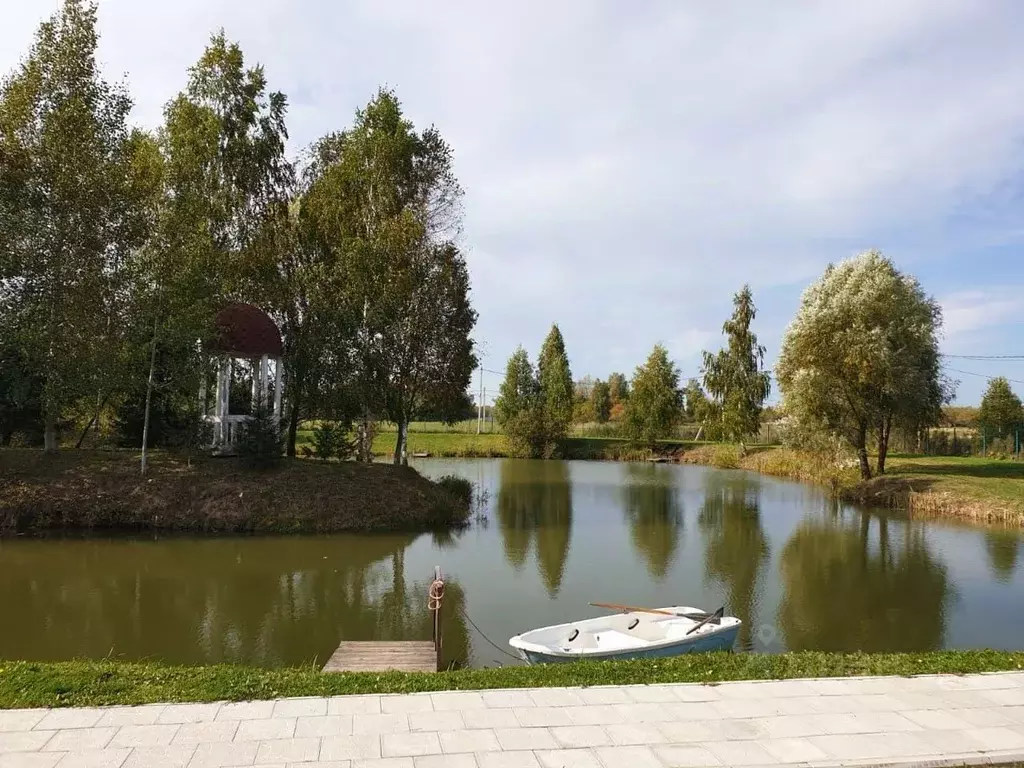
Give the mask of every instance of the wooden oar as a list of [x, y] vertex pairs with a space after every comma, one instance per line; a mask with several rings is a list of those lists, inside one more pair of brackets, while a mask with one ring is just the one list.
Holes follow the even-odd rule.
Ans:
[[599, 607], [628, 612], [640, 612], [677, 617], [698, 618], [710, 617], [712, 614], [697, 613], [695, 614], [679, 614], [668, 611], [657, 609], [626, 605], [595, 602], [590, 602], [590, 606]]
[[716, 619], [720, 620], [724, 615], [724, 606], [719, 608], [716, 612], [708, 616], [693, 627], [686, 633], [686, 637], [694, 633], [702, 626]]

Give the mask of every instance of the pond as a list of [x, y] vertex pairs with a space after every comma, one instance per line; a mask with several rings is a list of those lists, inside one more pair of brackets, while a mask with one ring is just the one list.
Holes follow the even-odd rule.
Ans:
[[684, 604], [712, 610], [722, 605], [745, 622], [736, 649], [775, 652], [787, 649], [910, 651], [944, 648], [1021, 648], [1024, 631], [1024, 537], [1020, 532], [983, 529], [943, 521], [925, 522], [839, 504], [818, 488], [746, 472], [680, 465], [503, 460], [421, 460], [417, 467], [429, 477], [458, 473], [486, 492], [471, 527], [461, 533], [204, 538], [178, 537], [0, 540], [0, 658], [50, 660], [78, 657], [164, 660], [182, 663], [238, 662], [268, 666], [323, 662], [341, 639], [430, 639], [426, 594], [434, 564], [441, 566], [449, 582], [445, 603], [445, 659], [474, 666], [509, 664], [507, 638], [529, 628], [600, 614], [590, 600], [646, 606]]

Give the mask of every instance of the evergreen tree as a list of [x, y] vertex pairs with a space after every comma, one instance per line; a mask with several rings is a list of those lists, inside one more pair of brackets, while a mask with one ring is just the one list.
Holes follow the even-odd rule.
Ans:
[[572, 422], [574, 398], [574, 386], [563, 338], [557, 325], [553, 325], [542, 346], [538, 362], [538, 378], [551, 440], [558, 441], [565, 437]]

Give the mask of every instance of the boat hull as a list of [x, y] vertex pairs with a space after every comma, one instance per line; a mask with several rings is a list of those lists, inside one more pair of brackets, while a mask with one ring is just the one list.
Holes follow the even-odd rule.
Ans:
[[524, 660], [530, 664], [562, 663], [584, 660], [625, 660], [673, 657], [690, 653], [725, 651], [732, 650], [741, 627], [737, 625], [709, 635], [699, 637], [675, 644], [641, 648], [626, 649], [620, 651], [565, 655], [549, 654], [533, 650], [517, 649]]

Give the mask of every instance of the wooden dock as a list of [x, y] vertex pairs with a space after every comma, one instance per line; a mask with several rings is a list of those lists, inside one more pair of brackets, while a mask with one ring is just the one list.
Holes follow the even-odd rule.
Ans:
[[395, 642], [373, 641], [342, 641], [324, 667], [323, 672], [358, 672], [391, 670], [415, 672], [437, 672], [437, 655], [433, 641], [403, 641]]
[[431, 584], [427, 608], [433, 615], [433, 639], [424, 641], [342, 641], [322, 669], [323, 672], [378, 672], [390, 670], [412, 672], [437, 672], [441, 667], [442, 634], [441, 630], [440, 609], [444, 593], [444, 582], [439, 568], [435, 568], [434, 580]]

